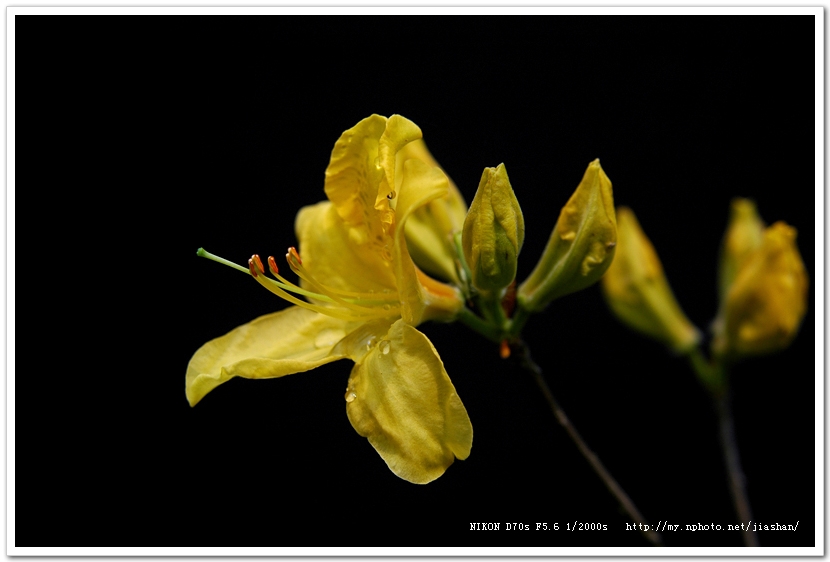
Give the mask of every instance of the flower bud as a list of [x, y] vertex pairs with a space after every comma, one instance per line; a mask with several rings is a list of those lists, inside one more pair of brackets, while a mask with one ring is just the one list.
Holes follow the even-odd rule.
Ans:
[[471, 273], [473, 285], [482, 292], [499, 291], [508, 286], [515, 279], [518, 256], [524, 240], [524, 220], [519, 204], [510, 184], [504, 165], [500, 164], [497, 168], [485, 168], [478, 189], [465, 219], [462, 232], [462, 245], [464, 256]]
[[607, 302], [614, 313], [623, 323], [640, 332], [659, 341], [678, 352], [688, 351], [697, 344], [700, 338], [699, 332], [687, 318], [673, 295], [654, 247], [641, 228], [634, 214], [629, 208], [621, 207], [617, 212], [619, 242], [614, 260], [603, 277], [601, 285]]
[[737, 198], [732, 201], [729, 221], [722, 245], [719, 267], [719, 291], [721, 302], [725, 299], [728, 290], [735, 278], [740, 267], [744, 262], [762, 243], [764, 235], [765, 224], [758, 214], [754, 202], [750, 200]]
[[613, 259], [617, 236], [615, 215], [611, 182], [602, 169], [598, 159], [590, 163], [581, 182], [561, 212], [543, 254], [532, 273], [519, 288], [518, 299], [521, 306], [531, 312], [539, 311], [546, 307], [552, 300], [587, 287], [599, 280]]
[[800, 254], [795, 243], [796, 230], [783, 222], [777, 222], [764, 231], [761, 244], [742, 261], [722, 301], [719, 316], [714, 325], [715, 337], [712, 344], [713, 352], [718, 355], [732, 357], [761, 354], [778, 350], [787, 347], [794, 337], [806, 312], [809, 280]]

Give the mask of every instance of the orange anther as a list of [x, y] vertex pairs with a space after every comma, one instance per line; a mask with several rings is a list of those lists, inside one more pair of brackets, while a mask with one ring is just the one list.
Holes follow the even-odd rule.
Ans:
[[253, 277], [257, 277], [258, 273], [264, 273], [264, 268], [260, 258], [256, 253], [248, 261], [250, 271]]
[[275, 261], [275, 259], [273, 256], [269, 256], [267, 262], [268, 260], [269, 267], [273, 275], [275, 276], [279, 275], [279, 270]]
[[502, 359], [506, 359], [510, 357], [511, 353], [511, 350], [507, 340], [506, 339], [501, 341], [500, 351], [500, 355]]
[[286, 259], [291, 263], [292, 258], [298, 264], [302, 265], [302, 260], [297, 250], [293, 247], [289, 247], [286, 255]]

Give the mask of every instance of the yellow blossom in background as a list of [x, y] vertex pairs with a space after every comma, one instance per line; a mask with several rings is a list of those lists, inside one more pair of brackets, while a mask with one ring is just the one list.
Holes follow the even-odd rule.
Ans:
[[640, 226], [633, 212], [628, 207], [620, 207], [617, 211], [618, 243], [614, 260], [602, 279], [601, 284], [605, 298], [614, 314], [625, 324], [642, 333], [659, 341], [678, 352], [684, 352], [694, 347], [700, 339], [699, 332], [683, 313], [671, 290], [654, 247]]
[[[356, 431], [367, 438], [396, 475], [413, 483], [427, 483], [439, 477], [456, 458], [466, 459], [472, 447], [472, 427], [466, 411], [433, 345], [415, 326], [430, 319], [452, 320], [464, 304], [457, 290], [425, 275], [411, 260], [404, 231], [409, 217], [449, 193], [448, 179], [440, 169], [419, 158], [398, 159], [404, 147], [423, 136], [416, 124], [396, 114], [388, 119], [374, 114], [343, 134], [335, 145], [326, 174], [325, 189], [328, 200], [300, 210], [295, 224], [301, 253], [291, 248], [287, 257], [291, 269], [302, 279], [299, 287], [280, 276], [275, 259], [267, 259], [273, 278], [267, 276], [258, 255], [249, 260], [249, 272], [262, 286], [296, 306], [259, 318], [205, 344], [195, 354], [187, 367], [186, 394], [193, 406], [209, 392], [232, 377], [273, 378], [308, 370], [345, 357], [355, 362], [345, 393], [347, 415]], [[201, 254], [221, 262], [228, 263], [201, 250]]]
[[764, 230], [761, 243], [742, 260], [731, 284], [723, 297], [718, 318], [714, 324], [715, 337], [712, 344], [713, 351], [716, 355], [734, 358], [738, 356], [763, 354], [787, 347], [795, 336], [806, 312], [809, 280], [800, 254], [796, 245], [796, 229], [780, 221]]
[[532, 273], [520, 286], [517, 294], [519, 303], [526, 311], [538, 312], [545, 308], [552, 300], [588, 287], [599, 280], [613, 260], [617, 236], [617, 227], [613, 199], [612, 185], [597, 159], [589, 165], [579, 186], [562, 209], [544, 252]]

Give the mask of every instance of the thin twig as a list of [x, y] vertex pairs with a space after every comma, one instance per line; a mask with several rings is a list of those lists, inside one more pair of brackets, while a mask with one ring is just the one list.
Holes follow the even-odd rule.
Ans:
[[644, 537], [655, 546], [662, 546], [662, 538], [647, 522], [626, 493], [604, 466], [594, 452], [589, 448], [554, 397], [542, 373], [542, 369], [531, 359], [529, 349], [523, 340], [516, 340], [512, 345], [521, 366], [530, 372], [549, 404], [553, 413], [558, 421], [565, 429], [580, 451], [609, 490], [614, 496]]
[[731, 394], [729, 388], [729, 374], [726, 362], [722, 360], [708, 361], [698, 348], [692, 348], [688, 354], [688, 359], [699, 380], [709, 392], [715, 408], [719, 427], [719, 439], [729, 482], [730, 492], [736, 512], [740, 521], [748, 526], [742, 536], [745, 545], [751, 547], [759, 546], [758, 535], [748, 527], [752, 521], [752, 513], [746, 489], [746, 483], [739, 456], [731, 407]]
[[742, 523], [747, 523], [747, 528], [743, 535], [744, 544], [749, 547], [759, 547], [757, 534], [749, 528], [753, 519], [751, 509], [746, 490], [746, 484], [739, 456], [735, 433], [734, 423], [731, 411], [729, 392], [717, 394], [712, 394], [719, 421], [719, 435], [727, 471], [732, 499], [739, 519]]

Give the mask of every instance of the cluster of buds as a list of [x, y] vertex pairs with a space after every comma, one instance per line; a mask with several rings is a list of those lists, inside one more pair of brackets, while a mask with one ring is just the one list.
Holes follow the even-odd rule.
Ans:
[[[722, 245], [719, 272], [720, 309], [713, 326], [712, 354], [716, 357], [732, 361], [743, 356], [756, 355], [776, 351], [788, 346], [797, 332], [806, 311], [808, 277], [795, 242], [796, 230], [780, 221], [766, 228], [757, 213], [754, 203], [745, 199], [736, 199], [732, 204], [731, 216]], [[616, 259], [603, 278], [602, 287], [609, 306], [621, 321], [636, 330], [665, 344], [676, 352], [685, 353], [699, 345], [700, 333], [685, 315], [672, 293], [656, 252], [630, 209], [622, 208], [618, 210], [619, 242]]]
[[[406, 244], [414, 261], [420, 269], [459, 288], [469, 302], [473, 302], [489, 328], [485, 335], [502, 342], [518, 335], [524, 320], [514, 322], [509, 316], [514, 311], [525, 319], [528, 315], [541, 311], [553, 300], [587, 287], [597, 282], [612, 262], [617, 238], [612, 184], [596, 159], [589, 164], [583, 178], [561, 211], [544, 252], [530, 276], [516, 287], [517, 266], [525, 235], [524, 217], [504, 164], [484, 169], [476, 193], [468, 209], [456, 185], [448, 178], [448, 193], [418, 208], [408, 219], [405, 230]], [[397, 168], [414, 159], [439, 167], [422, 140], [407, 144], [398, 154]], [[481, 331], [482, 325], [474, 322], [473, 328]], [[387, 196], [393, 201], [395, 191]]]
[[[518, 313], [525, 316], [544, 310], [553, 300], [588, 287], [602, 279], [602, 289], [609, 307], [622, 322], [682, 355], [696, 349], [702, 340], [701, 332], [689, 319], [674, 296], [654, 246], [644, 232], [632, 210], [624, 207], [615, 210], [611, 182], [597, 160], [590, 163], [579, 185], [562, 209], [545, 248], [530, 276], [515, 288], [517, 265], [525, 234], [524, 218], [504, 165], [485, 169], [468, 212], [463, 214], [464, 203], [454, 185], [446, 198], [435, 200], [407, 237], [414, 248], [424, 232], [445, 233], [431, 237], [442, 243], [424, 245], [434, 251], [413, 252], [419, 265], [462, 287], [468, 298], [472, 296], [493, 328], [489, 335], [496, 340], [518, 335], [522, 322], [515, 326], [500, 312], [506, 300], [515, 301]], [[766, 228], [751, 200], [735, 199], [722, 247], [719, 272], [720, 309], [713, 324], [712, 355], [727, 360], [779, 350], [791, 343], [806, 312], [808, 278], [795, 242], [796, 230], [781, 221]]]
[[530, 276], [515, 289], [518, 258], [524, 240], [525, 226], [521, 209], [503, 164], [484, 170], [477, 192], [465, 219], [460, 241], [462, 264], [472, 292], [476, 297], [488, 321], [495, 323], [506, 338], [517, 335], [524, 321], [512, 322], [501, 314], [501, 308], [511, 309], [514, 304], [522, 317], [541, 311], [553, 300], [587, 287], [598, 281], [613, 260], [617, 236], [612, 184], [600, 166], [599, 159], [589, 164], [582, 180], [561, 211], [545, 250]]

